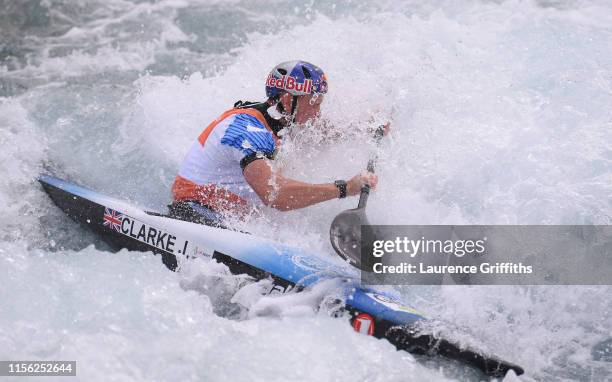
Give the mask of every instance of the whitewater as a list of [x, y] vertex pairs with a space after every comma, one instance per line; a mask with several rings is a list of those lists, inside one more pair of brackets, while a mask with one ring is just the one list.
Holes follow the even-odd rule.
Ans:
[[[178, 273], [169, 272], [153, 254], [124, 251], [114, 253], [52, 204], [35, 179], [47, 170], [90, 188], [152, 210], [164, 211], [182, 158], [203, 127], [238, 100], [262, 100], [267, 72], [279, 62], [302, 58], [324, 68], [330, 85], [322, 111], [343, 139], [330, 142], [306, 130], [290, 132], [277, 163], [291, 177], [318, 183], [350, 177], [365, 167], [371, 148], [360, 139], [368, 128], [391, 119], [393, 131], [380, 150], [378, 189], [369, 197], [368, 216], [373, 224], [611, 224], [612, 216], [612, 4], [607, 1], [362, 1], [334, 2], [159, 0], [12, 0], [0, 2], [0, 242], [0, 360], [77, 360], [77, 380], [90, 381], [419, 381], [480, 380], [481, 374], [446, 360], [425, 360], [397, 350], [389, 343], [355, 333], [345, 319], [332, 319], [320, 305], [326, 286], [306, 293], [261, 297], [264, 286], [230, 274], [224, 266], [198, 259]], [[611, 286], [404, 286], [397, 289], [412, 306], [450, 324], [446, 331], [461, 328], [472, 342], [526, 368], [525, 376], [506, 376], [505, 381], [612, 380], [612, 360], [596, 349], [612, 335]], [[357, 204], [349, 198], [290, 212], [268, 210], [241, 225], [244, 230], [329, 256], [335, 256], [328, 239], [329, 225], [336, 214]]]

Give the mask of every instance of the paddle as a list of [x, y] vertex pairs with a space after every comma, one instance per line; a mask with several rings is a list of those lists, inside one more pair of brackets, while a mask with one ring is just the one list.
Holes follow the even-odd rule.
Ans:
[[[364, 230], [370, 229], [370, 232], [364, 231], [370, 238], [372, 233], [365, 212], [370, 190], [370, 185], [364, 185], [361, 190], [359, 201], [357, 208], [344, 211], [335, 217], [330, 228], [330, 238], [332, 246], [337, 254], [352, 265], [363, 270], [371, 271], [371, 265], [369, 261], [363, 265], [361, 259], [361, 247], [362, 225]], [[377, 152], [373, 153], [368, 162], [367, 169], [370, 172], [374, 172], [377, 159]], [[379, 126], [374, 135], [377, 148], [384, 134], [384, 126]]]

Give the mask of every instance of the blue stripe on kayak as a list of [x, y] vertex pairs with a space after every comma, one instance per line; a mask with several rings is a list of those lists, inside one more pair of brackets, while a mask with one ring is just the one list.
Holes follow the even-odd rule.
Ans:
[[[227, 249], [214, 248], [231, 257], [276, 276], [291, 282], [305, 286], [310, 286], [320, 281], [335, 278], [342, 278], [350, 280], [345, 291], [346, 304], [361, 312], [366, 312], [379, 319], [383, 319], [399, 325], [412, 323], [426, 318], [420, 313], [415, 311], [387, 293], [365, 288], [359, 285], [359, 273], [355, 269], [343, 267], [307, 252], [301, 249], [263, 239], [247, 234], [210, 227], [205, 228], [231, 233], [233, 240], [240, 240], [242, 244], [223, 243]], [[77, 196], [105, 206], [110, 203], [112, 208], [116, 203], [125, 204], [121, 200], [115, 199], [64, 180], [48, 175], [40, 175], [39, 180]]]
[[[404, 325], [411, 324], [417, 321], [426, 319], [423, 314], [405, 305], [400, 301], [384, 293], [363, 288], [358, 287], [351, 295], [346, 298], [346, 303], [355, 309], [362, 312], [366, 312], [378, 319], [383, 319], [398, 325]], [[385, 297], [391, 301], [387, 305], [396, 305], [395, 307], [391, 307], [377, 301], [376, 297]]]

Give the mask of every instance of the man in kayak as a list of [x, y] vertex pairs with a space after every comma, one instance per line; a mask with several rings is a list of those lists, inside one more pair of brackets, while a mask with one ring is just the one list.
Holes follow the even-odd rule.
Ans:
[[238, 101], [233, 108], [225, 112], [205, 128], [187, 154], [172, 187], [173, 202], [170, 207], [171, 215], [178, 218], [210, 224], [218, 223], [225, 214], [246, 214], [252, 207], [262, 204], [284, 211], [294, 210], [333, 199], [359, 194], [362, 186], [366, 184], [375, 189], [378, 176], [369, 172], [360, 173], [348, 180], [337, 180], [321, 184], [308, 183], [288, 178], [274, 171], [268, 162], [275, 157], [280, 141], [280, 131], [291, 124], [301, 125], [317, 119], [328, 87], [326, 76], [319, 67], [304, 61], [291, 61], [279, 64], [270, 73], [266, 81], [267, 101], [258, 103]]

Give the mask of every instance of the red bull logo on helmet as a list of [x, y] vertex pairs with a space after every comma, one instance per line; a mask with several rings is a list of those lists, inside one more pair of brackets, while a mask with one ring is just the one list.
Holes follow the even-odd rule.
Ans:
[[275, 87], [279, 89], [286, 90], [290, 92], [296, 92], [306, 94], [312, 93], [313, 83], [311, 79], [307, 79], [302, 83], [297, 82], [296, 78], [291, 76], [284, 75], [279, 78], [274, 77], [273, 75], [269, 75], [266, 81], [266, 86]]

